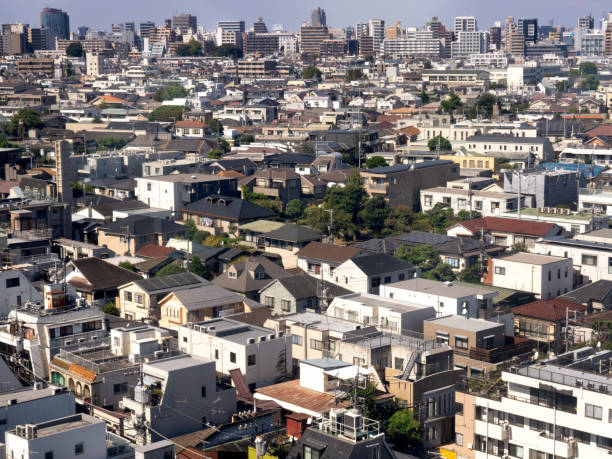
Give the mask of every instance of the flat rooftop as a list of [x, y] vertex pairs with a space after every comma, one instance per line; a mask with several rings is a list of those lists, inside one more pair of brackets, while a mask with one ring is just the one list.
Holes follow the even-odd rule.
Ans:
[[483, 331], [499, 327], [504, 327], [504, 324], [475, 318], [467, 318], [463, 316], [454, 315], [431, 319], [425, 321], [432, 323], [467, 331], [476, 332]]
[[539, 254], [534, 254], [525, 252], [521, 252], [501, 258], [499, 260], [509, 261], [517, 263], [531, 264], [536, 265], [543, 265], [558, 262], [566, 258]]
[[211, 360], [184, 354], [185, 355], [176, 356], [148, 362], [145, 365], [145, 371], [147, 367], [167, 372], [199, 366], [200, 365], [211, 362]]
[[376, 295], [362, 294], [356, 293], [358, 294], [349, 294], [338, 298], [349, 300], [374, 308], [381, 307], [400, 312], [406, 312], [416, 310], [421, 310], [427, 307], [422, 305], [405, 301], [381, 297]]
[[36, 433], [36, 438], [39, 438], [54, 435], [64, 432], [84, 427], [98, 423], [102, 423], [103, 421], [93, 418], [80, 416], [77, 419], [71, 420], [76, 417], [65, 418], [65, 422], [52, 421], [48, 423], [39, 424]]
[[385, 284], [389, 287], [426, 293], [452, 298], [460, 298], [473, 295], [489, 295], [493, 293], [490, 289], [460, 285], [432, 280], [420, 278], [415, 278], [389, 284]]
[[34, 390], [33, 388], [24, 388], [23, 390], [19, 390], [7, 392], [0, 393], [0, 406], [4, 407], [8, 405], [10, 400], [17, 400], [17, 403], [21, 403], [39, 399], [47, 397], [54, 396], [55, 392], [58, 388], [51, 386], [46, 388], [38, 390]]
[[308, 328], [324, 331], [325, 330], [331, 330], [344, 333], [356, 330], [359, 327], [364, 328], [361, 325], [350, 321], [311, 312], [303, 312], [301, 313], [280, 317], [276, 320], [286, 320], [287, 322], [291, 322], [303, 324], [308, 324]]
[[140, 178], [146, 180], [151, 180], [167, 182], [194, 183], [210, 181], [219, 181], [220, 177], [209, 174], [171, 174], [164, 176], [155, 176]]
[[248, 324], [230, 319], [220, 318], [219, 319], [184, 325], [182, 327], [190, 329], [239, 344], [248, 344], [250, 339], [257, 339], [261, 337], [265, 337], [267, 341], [272, 336], [277, 337], [275, 330]]

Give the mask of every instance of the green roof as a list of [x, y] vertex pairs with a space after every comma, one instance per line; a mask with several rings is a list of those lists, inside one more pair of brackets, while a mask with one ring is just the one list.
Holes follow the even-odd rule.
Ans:
[[253, 232], [258, 233], [265, 233], [276, 230], [284, 226], [286, 224], [282, 222], [273, 221], [269, 220], [259, 220], [238, 226], [240, 230]]

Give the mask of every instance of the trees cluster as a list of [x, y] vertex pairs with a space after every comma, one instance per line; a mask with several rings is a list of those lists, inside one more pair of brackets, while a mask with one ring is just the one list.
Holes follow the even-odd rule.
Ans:
[[4, 134], [22, 139], [26, 137], [31, 129], [41, 129], [44, 125], [37, 111], [30, 109], [21, 109], [11, 117], [8, 123], [4, 124], [3, 129]]
[[367, 157], [365, 164], [365, 168], [370, 169], [387, 166], [388, 165], [385, 159], [381, 156], [372, 156], [368, 158]]
[[192, 39], [189, 43], [178, 45], [176, 52], [178, 56], [187, 57], [200, 57], [204, 55], [202, 43], [194, 39]]
[[427, 244], [414, 247], [400, 246], [394, 251], [394, 256], [410, 263], [420, 268], [422, 278], [440, 281], [451, 281], [455, 279], [455, 276], [450, 265], [443, 263], [432, 245]]
[[452, 151], [452, 145], [450, 141], [446, 138], [440, 135], [431, 138], [428, 142], [428, 147], [430, 151]]
[[105, 137], [97, 140], [97, 149], [101, 151], [108, 151], [117, 150], [123, 148], [126, 144], [125, 139], [114, 137]]
[[216, 47], [211, 54], [215, 57], [228, 57], [234, 59], [239, 59], [243, 57], [243, 52], [241, 48], [231, 44], [225, 44]]
[[157, 90], [154, 96], [154, 99], [159, 102], [176, 99], [177, 98], [183, 98], [188, 95], [188, 91], [179, 83], [177, 83], [170, 85], [166, 86]]
[[346, 81], [349, 82], [365, 79], [365, 76], [362, 70], [358, 68], [351, 68], [346, 71], [345, 78]]
[[68, 57], [74, 57], [79, 58], [84, 56], [84, 51], [81, 42], [76, 41], [68, 45], [65, 52]]
[[184, 112], [188, 110], [185, 106], [171, 105], [164, 105], [157, 108], [150, 113], [149, 118], [152, 121], [166, 122], [175, 121], [181, 120]]
[[302, 78], [308, 80], [312, 80], [321, 81], [322, 77], [322, 73], [317, 67], [313, 65], [308, 65], [310, 66], [305, 67], [302, 73]]

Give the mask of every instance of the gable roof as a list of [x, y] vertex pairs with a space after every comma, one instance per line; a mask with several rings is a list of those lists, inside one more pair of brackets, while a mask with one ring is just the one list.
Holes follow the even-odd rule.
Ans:
[[[72, 260], [70, 263], [83, 275], [92, 291], [114, 288], [129, 282], [143, 279], [138, 274], [105, 261], [95, 257]], [[83, 286], [79, 279], [72, 279], [69, 283], [81, 286]]]
[[160, 301], [162, 302], [172, 294], [188, 311], [196, 311], [205, 308], [219, 305], [223, 305], [241, 302], [245, 299], [240, 295], [230, 291], [218, 285], [212, 284], [207, 284], [198, 287], [175, 291]]
[[274, 217], [276, 213], [243, 199], [219, 195], [212, 195], [205, 198], [187, 205], [182, 211], [189, 214], [195, 214], [237, 221], [258, 219]]
[[494, 217], [484, 217], [459, 223], [450, 228], [462, 226], [474, 234], [482, 230], [495, 231], [543, 237], [556, 227], [556, 224], [542, 222], [523, 220]]
[[[565, 319], [566, 315], [566, 310], [574, 310], [583, 313], [589, 308], [587, 306], [560, 298], [555, 298], [553, 299], [547, 299], [538, 301], [515, 307], [512, 310], [515, 316], [523, 316], [542, 320], [558, 322]], [[569, 315], [572, 316], [573, 312]]]
[[559, 298], [580, 303], [588, 303], [592, 301], [602, 302], [612, 294], [612, 281], [602, 279], [578, 288], [559, 297]]
[[106, 232], [106, 234], [124, 235], [128, 234], [134, 236], [152, 234], [163, 234], [183, 231], [187, 231], [187, 227], [165, 219], [154, 217], [133, 215], [123, 219], [119, 219], [100, 228]]
[[386, 273], [404, 270], [415, 269], [415, 266], [391, 255], [383, 253], [378, 253], [376, 254], [361, 254], [354, 257], [350, 260], [364, 273], [369, 276], [381, 273]]
[[150, 243], [144, 246], [137, 250], [134, 255], [149, 258], [158, 258], [167, 256], [176, 251], [176, 249], [169, 247], [162, 246]]
[[293, 242], [302, 242], [316, 240], [320, 240], [322, 237], [322, 233], [320, 232], [304, 226], [292, 224], [286, 224], [281, 227], [263, 234], [262, 236], [265, 238]]
[[[235, 291], [245, 293], [259, 290], [270, 283], [274, 279], [291, 276], [291, 274], [277, 264], [262, 256], [250, 257], [243, 261], [235, 263], [229, 269], [234, 268], [238, 271], [236, 278], [230, 278], [227, 271], [215, 278], [213, 282], [225, 288]], [[256, 279], [250, 274], [258, 267], [262, 267], [267, 275], [265, 279]]]
[[337, 263], [342, 263], [362, 252], [359, 248], [355, 247], [341, 246], [333, 244], [328, 244], [316, 241], [312, 241], [296, 253], [298, 257], [313, 259]]
[[186, 273], [181, 273], [164, 276], [138, 280], [133, 283], [146, 292], [151, 293], [161, 292], [165, 290], [172, 289], [187, 288], [200, 285], [209, 285], [210, 282], [190, 272], [184, 272]]
[[[272, 282], [261, 290], [264, 290], [275, 282], [280, 284], [297, 300], [316, 297], [318, 298], [323, 297], [323, 282], [319, 279], [307, 274], [298, 274], [281, 278]], [[327, 295], [333, 297], [345, 295], [349, 294], [353, 292], [331, 283], [326, 283], [324, 287], [328, 290]]]

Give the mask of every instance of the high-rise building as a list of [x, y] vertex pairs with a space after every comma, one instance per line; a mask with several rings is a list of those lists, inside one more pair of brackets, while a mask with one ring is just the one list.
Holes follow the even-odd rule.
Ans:
[[186, 13], [184, 13], [173, 17], [173, 29], [179, 29], [181, 35], [186, 35], [190, 29], [193, 33], [197, 32], [197, 17]]
[[322, 8], [318, 7], [312, 10], [311, 15], [311, 26], [314, 27], [323, 27], [327, 26], [326, 18], [326, 14], [324, 10]]
[[323, 26], [316, 27], [303, 25], [300, 30], [300, 52], [315, 55], [319, 55], [321, 43], [325, 40], [328, 40], [332, 38], [327, 27]]
[[362, 56], [374, 56], [375, 52], [374, 51], [374, 46], [373, 37], [364, 34], [359, 37], [359, 54]]
[[521, 18], [518, 22], [518, 30], [523, 34], [525, 42], [537, 43], [538, 39], [538, 18], [528, 19]]
[[271, 33], [259, 33], [251, 32], [242, 34], [243, 55], [256, 54], [267, 56], [279, 52], [279, 34]]
[[358, 39], [363, 35], [369, 35], [369, 24], [367, 23], [357, 23], [354, 28], [354, 32], [356, 39]]
[[89, 27], [85, 26], [80, 26], [77, 28], [78, 34], [78, 39], [82, 40], [83, 38], [84, 40], [89, 30]]
[[253, 29], [254, 33], [258, 34], [263, 33], [268, 33], [268, 30], [266, 25], [262, 17], [259, 17], [257, 21], [253, 24]]
[[2, 24], [2, 54], [7, 55], [17, 55], [25, 53], [28, 51], [28, 32], [29, 26], [26, 24], [16, 23], [18, 24]]
[[451, 43], [451, 58], [466, 58], [473, 54], [480, 54], [488, 52], [489, 42], [488, 31], [465, 31], [457, 33], [457, 41]]
[[226, 20], [217, 22], [216, 45], [220, 46], [225, 44], [229, 44], [242, 47], [242, 36], [245, 31], [245, 22], [237, 20]]
[[402, 30], [401, 21], [397, 21], [396, 25], [388, 26], [386, 29], [385, 34], [385, 38], [390, 39], [394, 39], [399, 38], [402, 34]]
[[31, 51], [43, 50], [47, 49], [46, 29], [40, 28], [27, 28], [27, 35], [28, 49]]
[[441, 57], [444, 52], [441, 39], [434, 37], [434, 32], [430, 30], [420, 31], [408, 31], [405, 36], [395, 39], [385, 39], [383, 43], [383, 48], [384, 54], [398, 58], [416, 56], [414, 57], [429, 58]]
[[70, 157], [72, 147], [71, 142], [61, 140], [55, 142], [55, 149], [57, 164], [57, 175], [56, 179], [58, 196], [57, 197], [59, 202], [72, 202], [73, 196], [72, 190], [70, 184], [76, 175]]
[[612, 57], [612, 23], [608, 22], [606, 29], [604, 32], [604, 56], [608, 57]]
[[67, 13], [59, 9], [45, 7], [40, 14], [40, 21], [41, 27], [47, 29], [52, 36], [59, 39], [69, 39], [70, 30], [69, 17]]
[[385, 21], [381, 19], [370, 19], [368, 23], [369, 29], [369, 35], [373, 38], [375, 55], [376, 54], [380, 53], [381, 45], [385, 37]]
[[525, 51], [525, 39], [522, 31], [517, 28], [514, 18], [510, 16], [506, 19], [505, 28], [505, 42], [506, 52], [513, 55], [524, 55]]
[[124, 25], [124, 30], [127, 32], [136, 32], [135, 25], [135, 23], [133, 22], [125, 22]]
[[594, 20], [593, 16], [589, 14], [590, 15], [582, 16], [584, 17], [579, 17], [578, 20], [577, 24], [578, 28], [588, 29], [590, 30], [594, 28]]
[[464, 16], [462, 17], [455, 17], [454, 26], [454, 30], [455, 34], [462, 32], [473, 32], [477, 31], [477, 21], [475, 17], [469, 16]]
[[139, 27], [139, 31], [141, 38], [149, 38], [151, 29], [155, 28], [155, 23], [148, 21], [146, 22], [140, 23]]
[[502, 31], [501, 26], [493, 26], [489, 28], [489, 40], [490, 48], [497, 51], [501, 50], [502, 40]]

